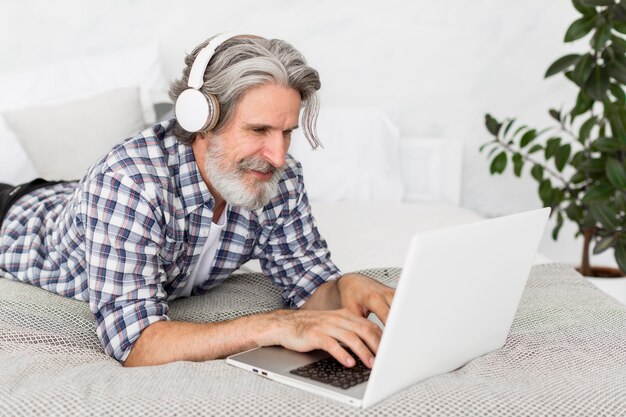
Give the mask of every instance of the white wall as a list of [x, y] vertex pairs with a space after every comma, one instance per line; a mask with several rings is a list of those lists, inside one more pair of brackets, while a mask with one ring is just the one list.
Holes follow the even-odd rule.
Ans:
[[[0, 0], [0, 72], [30, 67], [38, 64], [149, 41], [160, 41], [167, 77], [174, 78], [180, 73], [184, 53], [212, 34], [227, 30], [241, 31], [286, 39], [300, 49], [322, 75], [322, 103], [343, 105], [353, 103], [383, 106], [395, 117], [403, 136], [462, 138], [465, 144], [462, 204], [488, 217], [540, 206], [533, 180], [521, 181], [510, 176], [490, 178], [485, 157], [476, 150], [489, 136], [483, 126], [483, 113], [490, 112], [499, 117], [516, 116], [529, 123], [542, 126], [548, 123], [547, 108], [572, 104], [576, 91], [562, 78], [542, 79], [547, 66], [564, 53], [585, 48], [584, 44], [564, 45], [562, 41], [566, 28], [577, 16], [569, 0], [458, 0], [436, 1], [324, 0], [316, 1], [274, 0], [259, 1], [161, 0], [117, 0], [94, 2], [78, 0]], [[564, 260], [578, 260], [578, 249], [564, 256], [546, 242], [544, 246], [546, 254]]]

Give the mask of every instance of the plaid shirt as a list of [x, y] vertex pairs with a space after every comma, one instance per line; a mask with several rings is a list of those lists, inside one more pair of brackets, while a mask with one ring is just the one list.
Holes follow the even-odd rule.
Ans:
[[[167, 319], [168, 301], [180, 297], [202, 250], [212, 221], [214, 200], [200, 174], [191, 147], [180, 143], [169, 132], [172, 120], [159, 124], [119, 144], [90, 168], [79, 183], [64, 183], [39, 189], [19, 199], [10, 209], [0, 231], [0, 270], [17, 280], [30, 283], [59, 294], [88, 302], [96, 320], [97, 333], [107, 353], [120, 361], [124, 361], [142, 330], [154, 322]], [[257, 210], [229, 207], [211, 271], [204, 281], [197, 283], [191, 295], [199, 295], [219, 284], [249, 259], [259, 259], [263, 270], [282, 291], [283, 302], [290, 307], [300, 307], [320, 284], [339, 277], [340, 272], [332, 262], [326, 243], [318, 232], [305, 192], [300, 164], [288, 155], [278, 194], [267, 206]]]

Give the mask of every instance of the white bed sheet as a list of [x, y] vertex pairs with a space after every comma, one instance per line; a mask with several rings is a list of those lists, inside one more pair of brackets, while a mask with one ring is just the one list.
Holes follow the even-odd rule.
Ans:
[[[386, 267], [402, 267], [411, 237], [415, 233], [468, 223], [481, 220], [481, 216], [470, 210], [452, 204], [439, 202], [399, 203], [377, 202], [310, 202], [320, 232], [327, 242], [334, 262], [344, 273], [364, 269]], [[261, 272], [258, 261], [250, 261], [240, 269], [245, 272]], [[546, 257], [538, 253], [533, 263], [538, 264], [552, 262]]]

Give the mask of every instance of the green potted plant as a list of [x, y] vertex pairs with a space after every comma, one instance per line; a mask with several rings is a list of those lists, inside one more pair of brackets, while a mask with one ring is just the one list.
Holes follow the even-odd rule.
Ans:
[[545, 77], [562, 74], [575, 85], [578, 91], [576, 102], [571, 108], [548, 110], [555, 122], [554, 126], [539, 129], [520, 124], [513, 117], [500, 121], [489, 114], [485, 115], [486, 128], [494, 138], [481, 146], [480, 151], [488, 151], [491, 175], [503, 173], [507, 166], [511, 166], [515, 175], [520, 177], [525, 166], [530, 168], [530, 173], [537, 182], [539, 196], [544, 205], [551, 208], [557, 222], [551, 234], [555, 241], [563, 224], [566, 219], [575, 223], [578, 229], [576, 236], [582, 235], [584, 240], [580, 272], [587, 276], [601, 276], [590, 266], [590, 251], [592, 243], [594, 255], [614, 247], [615, 259], [621, 271], [615, 270], [618, 275], [626, 270], [626, 96], [623, 89], [626, 79], [626, 1], [602, 0], [572, 0], [573, 5], [581, 16], [567, 28], [564, 42], [575, 42], [592, 33], [587, 51], [562, 56], [548, 67]]

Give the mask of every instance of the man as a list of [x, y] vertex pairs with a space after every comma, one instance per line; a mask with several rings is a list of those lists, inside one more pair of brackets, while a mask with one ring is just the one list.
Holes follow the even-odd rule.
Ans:
[[[346, 367], [356, 365], [347, 347], [371, 368], [382, 332], [364, 317], [372, 311], [385, 323], [394, 291], [362, 275], [340, 273], [316, 227], [307, 198], [300, 165], [287, 154], [293, 130], [297, 128], [301, 106], [304, 133], [314, 147], [319, 144], [314, 127], [317, 111], [318, 75], [295, 49], [283, 41], [242, 36], [222, 40], [203, 68], [199, 89], [215, 112], [213, 124], [197, 132], [182, 127], [179, 115], [120, 143], [94, 164], [78, 183], [32, 183], [24, 186], [0, 188], [0, 217], [5, 212], [0, 231], [0, 270], [14, 279], [27, 282], [68, 297], [88, 301], [95, 318], [98, 335], [106, 352], [127, 366], [162, 364], [179, 360], [201, 361], [219, 358], [258, 346], [279, 345], [298, 351], [325, 349]], [[281, 287], [284, 304], [300, 310], [281, 310], [218, 323], [202, 324], [170, 321], [167, 315], [167, 301], [180, 297], [201, 294], [220, 283], [247, 260], [258, 258], [265, 274]], [[188, 88], [196, 59], [209, 49], [205, 41], [188, 56], [182, 78], [171, 85], [170, 96], [175, 102]]]

